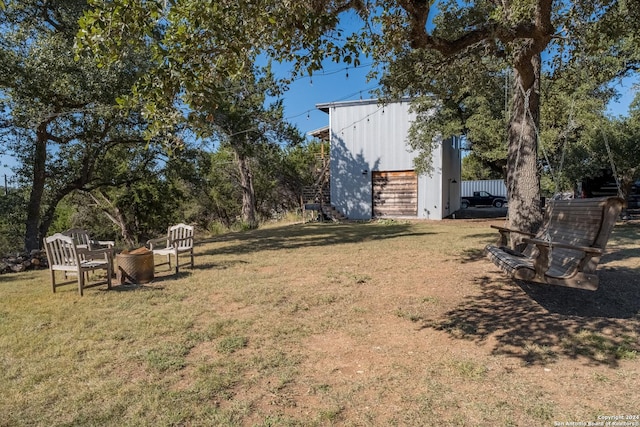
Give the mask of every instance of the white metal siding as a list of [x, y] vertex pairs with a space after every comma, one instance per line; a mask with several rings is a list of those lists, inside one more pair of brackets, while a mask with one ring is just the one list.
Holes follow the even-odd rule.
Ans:
[[507, 189], [505, 184], [503, 180], [475, 180], [473, 181], [463, 181], [462, 186], [461, 197], [472, 196], [474, 191], [485, 191], [493, 195], [507, 197]]
[[443, 146], [446, 151], [443, 163], [443, 179], [442, 183], [443, 193], [443, 204], [445, 207], [445, 216], [451, 215], [460, 208], [461, 180], [461, 140], [457, 137], [450, 137]]
[[[373, 214], [372, 171], [383, 171], [387, 172], [414, 170], [415, 153], [410, 152], [406, 144], [408, 131], [416, 115], [410, 112], [409, 102], [397, 102], [385, 105], [379, 104], [374, 101], [344, 102], [346, 103], [323, 104], [323, 108], [328, 109], [330, 118], [331, 160], [330, 168], [331, 178], [331, 203], [350, 219], [371, 219]], [[454, 179], [460, 182], [459, 159], [459, 150], [453, 148], [450, 141], [446, 141], [433, 153], [434, 169], [432, 176], [418, 176], [418, 218], [441, 219], [450, 213], [452, 206], [450, 202], [449, 182]], [[443, 190], [443, 183], [448, 185]]]

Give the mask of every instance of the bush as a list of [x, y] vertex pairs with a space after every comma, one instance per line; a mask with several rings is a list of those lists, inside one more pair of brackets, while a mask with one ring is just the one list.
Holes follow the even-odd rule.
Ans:
[[15, 190], [0, 196], [0, 255], [21, 252], [24, 247], [24, 240], [26, 213], [26, 201], [21, 192]]

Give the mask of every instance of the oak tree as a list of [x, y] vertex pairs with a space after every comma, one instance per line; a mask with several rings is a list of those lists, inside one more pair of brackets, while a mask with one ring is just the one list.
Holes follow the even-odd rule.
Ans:
[[[113, 0], [109, 1], [94, 0], [96, 9], [86, 17], [81, 32], [82, 40], [108, 61], [121, 61], [120, 48], [126, 43], [134, 43], [153, 52], [160, 67], [141, 85], [148, 89], [144, 96], [154, 111], [162, 98], [188, 92], [207, 98], [210, 93], [222, 91], [221, 81], [240, 76], [247, 65], [247, 53], [262, 54], [283, 61], [294, 61], [293, 72], [314, 72], [326, 57], [357, 64], [359, 52], [371, 55], [380, 64], [391, 64], [383, 76], [389, 94], [427, 95], [431, 82], [449, 74], [452, 85], [471, 87], [476, 83], [476, 66], [499, 74], [502, 67], [508, 67], [512, 74], [512, 90], [506, 126], [506, 177], [510, 210], [509, 221], [513, 228], [532, 232], [541, 222], [538, 150], [542, 76], [544, 71], [559, 69], [579, 58], [591, 58], [591, 72], [600, 73], [598, 66], [606, 65], [601, 77], [625, 74], [637, 65], [635, 27], [622, 24], [625, 19], [638, 23], [638, 3], [624, 0], [480, 0], [472, 2], [453, 0], [316, 0], [309, 2], [260, 0], [252, 2], [215, 1], [204, 4], [194, 1]], [[347, 10], [355, 11], [362, 20], [362, 28], [352, 32], [340, 28], [340, 15]], [[426, 132], [416, 132], [424, 138], [414, 146], [424, 151], [427, 159], [433, 143]], [[493, 119], [488, 125], [493, 128], [496, 123]]]

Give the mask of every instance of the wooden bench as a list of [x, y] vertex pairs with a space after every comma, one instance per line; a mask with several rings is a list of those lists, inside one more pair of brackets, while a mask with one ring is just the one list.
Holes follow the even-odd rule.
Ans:
[[[547, 207], [543, 224], [536, 235], [493, 225], [500, 233], [500, 239], [496, 245], [488, 245], [485, 249], [485, 255], [512, 278], [541, 283], [593, 290], [597, 289], [599, 281], [595, 272], [613, 228], [624, 204], [624, 200], [617, 197], [581, 199], [550, 201]], [[520, 251], [508, 248], [511, 233], [517, 233], [523, 236], [524, 248]]]

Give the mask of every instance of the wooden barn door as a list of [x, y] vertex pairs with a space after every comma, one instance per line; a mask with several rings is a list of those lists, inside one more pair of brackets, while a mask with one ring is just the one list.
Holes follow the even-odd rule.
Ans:
[[396, 216], [417, 216], [417, 203], [418, 199], [417, 186], [417, 174], [413, 171], [405, 171], [377, 172], [372, 172], [373, 200], [373, 217]]

